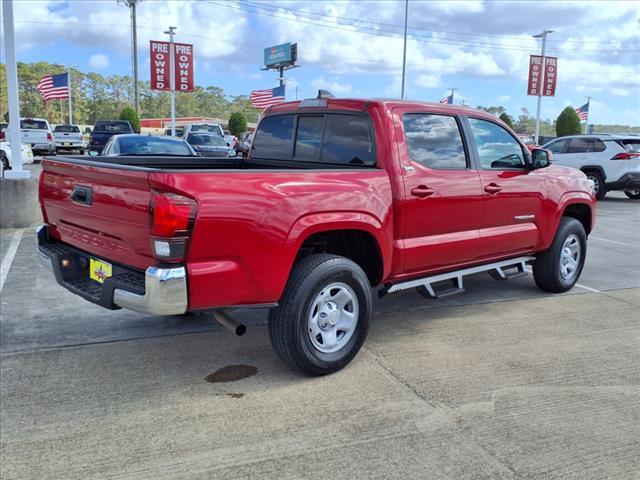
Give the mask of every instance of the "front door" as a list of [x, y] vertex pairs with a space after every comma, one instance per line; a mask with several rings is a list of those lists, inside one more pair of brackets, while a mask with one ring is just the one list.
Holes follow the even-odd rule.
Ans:
[[540, 241], [539, 223], [542, 219], [542, 207], [547, 191], [545, 176], [538, 171], [530, 169], [525, 158], [525, 148], [504, 128], [495, 122], [484, 119], [469, 117], [468, 122], [473, 140], [483, 191], [483, 218], [481, 231], [480, 258], [485, 259], [504, 257], [533, 250]]
[[404, 182], [403, 217], [404, 231], [401, 242], [404, 253], [403, 274], [412, 274], [457, 266], [472, 262], [479, 253], [479, 230], [481, 225], [482, 193], [478, 172], [472, 168], [468, 149], [463, 140], [460, 119], [455, 116], [434, 112], [398, 109], [394, 112], [396, 124], [403, 126], [395, 131], [404, 133], [404, 141], [399, 139], [400, 158]]

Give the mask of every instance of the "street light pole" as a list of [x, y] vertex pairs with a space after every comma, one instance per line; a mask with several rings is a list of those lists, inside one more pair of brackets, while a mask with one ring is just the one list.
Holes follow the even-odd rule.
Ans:
[[408, 16], [408, 0], [405, 0], [405, 12], [404, 35], [403, 59], [402, 70], [402, 80], [401, 95], [401, 99], [405, 99], [405, 84], [406, 62], [407, 36]]
[[[542, 95], [542, 88], [539, 88], [536, 117], [535, 132], [534, 141], [537, 146], [539, 138], [540, 122], [541, 101]], [[545, 69], [545, 60], [546, 38], [549, 33], [553, 33], [553, 31], [548, 30], [544, 30], [540, 34], [534, 35], [533, 38], [542, 38], [542, 47], [541, 51], [542, 61], [542, 75], [544, 75]], [[540, 81], [544, 82], [544, 78]]]
[[170, 86], [171, 118], [171, 136], [175, 137], [175, 71], [174, 38], [175, 30], [178, 28], [170, 26], [168, 30], [164, 32], [164, 33], [169, 35], [170, 39], [169, 45], [170, 67]]

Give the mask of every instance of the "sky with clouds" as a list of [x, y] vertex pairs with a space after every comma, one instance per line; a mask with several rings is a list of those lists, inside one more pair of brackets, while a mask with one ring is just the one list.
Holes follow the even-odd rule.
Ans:
[[[542, 118], [555, 118], [566, 105], [580, 106], [592, 95], [590, 122], [640, 125], [640, 2], [588, 1], [429, 1], [409, 0], [406, 97], [434, 102], [447, 95], [449, 86], [457, 88], [455, 104], [463, 101], [470, 105], [503, 105], [515, 117], [523, 106], [535, 113], [536, 98], [525, 96], [529, 54], [539, 54], [541, 41], [531, 37], [545, 28], [555, 32], [549, 35], [547, 54], [558, 57], [558, 85], [555, 98], [543, 98]], [[300, 67], [287, 72], [287, 99], [313, 97], [319, 88], [328, 89], [338, 96], [399, 97], [401, 88], [404, 13], [405, 1], [310, 1], [140, 0], [138, 6], [138, 50], [141, 80], [149, 79], [149, 40], [165, 38], [162, 32], [170, 25], [177, 27], [176, 41], [195, 44], [196, 84], [222, 86], [227, 94], [238, 95], [277, 85], [277, 73], [261, 71], [263, 47], [297, 41]], [[131, 46], [128, 8], [114, 0], [13, 0], [18, 61], [29, 62], [44, 60], [54, 63], [70, 63], [83, 70], [122, 75], [131, 73]]]

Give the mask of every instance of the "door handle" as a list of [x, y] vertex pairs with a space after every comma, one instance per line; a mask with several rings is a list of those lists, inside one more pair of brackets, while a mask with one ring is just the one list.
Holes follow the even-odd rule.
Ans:
[[89, 187], [78, 186], [76, 185], [73, 189], [71, 196], [71, 200], [76, 203], [90, 206], [92, 203], [92, 189]]
[[416, 187], [415, 187], [410, 190], [411, 195], [421, 198], [424, 198], [429, 196], [435, 193], [435, 191], [429, 187], [424, 185], [420, 185]]
[[502, 190], [501, 186], [494, 183], [490, 183], [484, 187], [484, 191], [491, 194], [496, 194]]

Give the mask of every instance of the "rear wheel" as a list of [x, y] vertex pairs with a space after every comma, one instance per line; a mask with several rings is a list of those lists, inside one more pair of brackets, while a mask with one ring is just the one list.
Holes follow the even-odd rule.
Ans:
[[316, 376], [332, 373], [346, 366], [357, 354], [367, 336], [372, 312], [372, 299], [371, 290], [367, 276], [359, 266], [347, 258], [326, 254], [317, 254], [304, 258], [295, 264], [292, 271], [278, 308], [271, 310], [269, 317], [269, 331], [272, 344], [278, 357], [288, 365], [310, 375]]
[[640, 199], [640, 189], [635, 189], [637, 190], [625, 190], [624, 192], [627, 197], [631, 199], [637, 200]]
[[561, 221], [552, 244], [549, 249], [537, 255], [533, 268], [534, 279], [539, 288], [549, 292], [560, 293], [570, 290], [576, 283], [582, 271], [586, 256], [586, 232], [581, 222], [571, 217], [563, 217]]
[[585, 173], [588, 179], [592, 180], [594, 183], [594, 189], [595, 195], [597, 200], [601, 200], [605, 198], [607, 191], [604, 182], [600, 173], [596, 171], [587, 171]]

